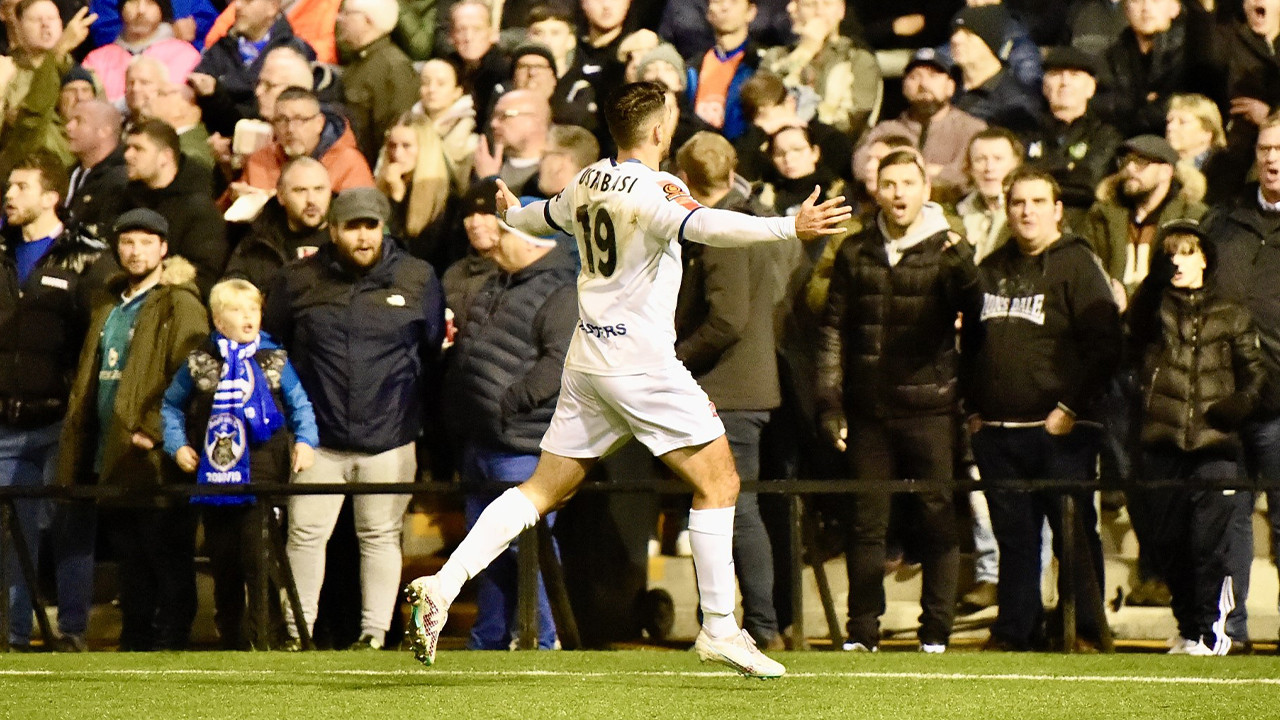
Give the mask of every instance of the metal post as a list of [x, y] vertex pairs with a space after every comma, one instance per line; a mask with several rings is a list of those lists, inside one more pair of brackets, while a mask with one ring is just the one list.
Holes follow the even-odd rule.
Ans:
[[537, 547], [538, 538], [536, 528], [528, 528], [518, 537], [517, 568], [517, 579], [518, 597], [516, 627], [516, 650], [535, 650], [538, 646], [537, 590], [538, 570]]
[[[38, 578], [35, 566], [15, 508], [13, 499], [7, 499], [5, 504], [10, 515], [9, 529], [12, 542], [27, 589], [46, 649], [53, 646], [54, 637], [44, 603], [39, 596]], [[7, 596], [8, 585], [4, 589]], [[3, 632], [8, 633], [7, 625]]]
[[268, 508], [264, 514], [270, 526], [271, 547], [279, 574], [279, 583], [285, 589], [296, 631], [302, 648], [308, 650], [315, 649], [302, 611], [300, 599], [283, 540], [281, 536], [282, 531], [273, 508]]
[[841, 629], [824, 563], [820, 553], [816, 536], [816, 522], [811, 514], [805, 513], [804, 536], [805, 544], [810, 550], [810, 562], [828, 626], [828, 636], [832, 644], [832, 649], [842, 649], [844, 637]]
[[558, 637], [563, 649], [571, 650], [580, 649], [582, 645], [579, 632], [564, 582], [563, 571], [556, 553], [552, 534], [544, 519], [540, 520], [537, 526], [539, 563], [552, 611]]
[[1076, 557], [1076, 516], [1074, 498], [1069, 492], [1065, 492], [1060, 496], [1061, 512], [1061, 531], [1058, 586], [1059, 590], [1059, 606], [1062, 618], [1063, 653], [1073, 653], [1077, 636], [1076, 621], [1075, 568], [1078, 561]]
[[250, 510], [250, 521], [254, 523], [257, 529], [255, 534], [256, 544], [253, 555], [255, 566], [254, 585], [250, 590], [253, 601], [253, 630], [250, 640], [253, 649], [270, 650], [271, 639], [269, 607], [270, 585], [269, 569], [270, 565], [270, 528], [267, 517], [271, 510], [269, 503], [260, 497]]
[[790, 537], [789, 547], [790, 551], [789, 565], [790, 569], [790, 589], [792, 613], [791, 636], [791, 648], [797, 650], [809, 650], [805, 626], [804, 613], [804, 500], [799, 495], [791, 494], [788, 498], [788, 530]]

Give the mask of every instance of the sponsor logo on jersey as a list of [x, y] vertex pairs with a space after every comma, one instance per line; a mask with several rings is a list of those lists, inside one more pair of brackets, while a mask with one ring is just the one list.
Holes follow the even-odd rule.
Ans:
[[580, 322], [578, 326], [581, 331], [598, 338], [613, 337], [621, 337], [627, 335], [627, 329], [625, 323], [620, 323], [612, 325], [601, 326]]
[[667, 182], [662, 184], [661, 188], [665, 195], [665, 199], [676, 203], [681, 206], [691, 211], [701, 207], [699, 203], [691, 197], [685, 189], [674, 183]]

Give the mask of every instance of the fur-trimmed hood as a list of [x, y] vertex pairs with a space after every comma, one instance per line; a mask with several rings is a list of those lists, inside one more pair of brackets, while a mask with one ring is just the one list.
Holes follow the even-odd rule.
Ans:
[[[159, 283], [165, 286], [189, 286], [189, 289], [198, 294], [195, 284], [197, 273], [195, 266], [182, 257], [177, 255], [163, 259], [162, 271]], [[109, 281], [109, 287], [112, 292], [119, 292], [124, 288], [128, 281], [126, 273], [120, 272]]]
[[[1176, 166], [1171, 190], [1175, 196], [1180, 195], [1189, 204], [1203, 202], [1207, 189], [1207, 181], [1204, 175], [1188, 162], [1179, 162]], [[1118, 193], [1118, 188], [1122, 180], [1122, 173], [1118, 172], [1104, 178], [1098, 185], [1095, 196], [1098, 201], [1119, 204]]]

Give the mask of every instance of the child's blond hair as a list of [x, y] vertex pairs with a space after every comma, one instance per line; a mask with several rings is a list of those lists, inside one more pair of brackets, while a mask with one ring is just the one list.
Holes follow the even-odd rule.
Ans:
[[234, 299], [239, 298], [251, 300], [261, 308], [263, 304], [263, 296], [259, 289], [249, 281], [242, 279], [234, 278], [219, 282], [211, 289], [209, 297], [209, 306], [213, 315], [218, 315], [226, 305]]

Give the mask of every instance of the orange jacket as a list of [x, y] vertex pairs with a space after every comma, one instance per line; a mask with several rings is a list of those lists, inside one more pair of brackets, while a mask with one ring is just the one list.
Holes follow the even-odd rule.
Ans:
[[[297, 0], [287, 12], [286, 16], [294, 31], [295, 35], [307, 41], [316, 52], [318, 62], [332, 64], [336, 64], [338, 60], [335, 36], [335, 21], [342, 0]], [[204, 46], [209, 47], [230, 31], [235, 19], [235, 6], [232, 2], [218, 17], [206, 37]]]
[[[346, 189], [356, 187], [374, 187], [375, 183], [369, 166], [356, 144], [354, 136], [348, 125], [334, 144], [318, 159], [329, 172], [333, 192], [338, 193]], [[241, 180], [255, 187], [271, 190], [276, 188], [281, 169], [287, 160], [282, 149], [275, 141], [256, 151], [246, 159]]]

